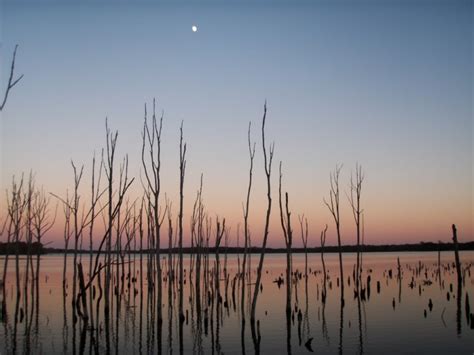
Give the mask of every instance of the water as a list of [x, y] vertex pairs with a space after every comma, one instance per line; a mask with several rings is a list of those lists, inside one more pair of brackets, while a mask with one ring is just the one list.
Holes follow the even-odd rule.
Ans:
[[[323, 282], [320, 254], [308, 254], [308, 268], [311, 272], [306, 280], [304, 274], [305, 262], [304, 254], [293, 254], [293, 270], [301, 273], [294, 284], [292, 292], [292, 313], [288, 321], [285, 310], [286, 300], [286, 284], [279, 286], [273, 281], [279, 277], [285, 278], [286, 256], [281, 254], [266, 254], [262, 279], [263, 289], [258, 299], [256, 318], [259, 322], [259, 351], [264, 354], [280, 353], [305, 354], [312, 350], [317, 353], [432, 353], [472, 353], [474, 349], [474, 332], [466, 317], [465, 298], [468, 293], [474, 313], [474, 278], [470, 266], [474, 261], [474, 252], [461, 252], [465, 278], [459, 304], [453, 252], [441, 252], [441, 281], [437, 275], [439, 254], [426, 252], [382, 253], [366, 253], [363, 258], [363, 284], [366, 289], [365, 301], [354, 298], [353, 268], [356, 254], [344, 254], [345, 306], [341, 308], [340, 290], [337, 284], [339, 269], [337, 254], [325, 254], [325, 261], [329, 276], [326, 303], [322, 302], [321, 294]], [[228, 285], [227, 289], [224, 275], [225, 257], [221, 252], [220, 258], [222, 303], [215, 296], [208, 306], [207, 291], [201, 289], [201, 326], [196, 311], [196, 291], [189, 279], [189, 256], [185, 256], [186, 280], [184, 287], [184, 312], [187, 316], [182, 327], [182, 344], [180, 337], [177, 282], [172, 283], [170, 304], [168, 296], [170, 282], [165, 276], [163, 284], [163, 323], [159, 327], [156, 316], [156, 295], [148, 297], [146, 275], [144, 270], [143, 290], [139, 288], [140, 283], [138, 255], [131, 259], [130, 269], [137, 279], [126, 280], [122, 292], [119, 286], [120, 306], [115, 295], [111, 298], [111, 318], [107, 332], [102, 302], [99, 311], [99, 326], [93, 330], [81, 320], [73, 323], [72, 294], [72, 256], [68, 257], [68, 283], [66, 300], [63, 296], [63, 255], [46, 255], [41, 257], [41, 268], [37, 297], [34, 288], [28, 288], [27, 297], [23, 294], [17, 311], [14, 257], [10, 257], [7, 280], [5, 287], [7, 312], [0, 326], [0, 353], [124, 353], [128, 354], [157, 353], [161, 347], [162, 353], [254, 353], [256, 348], [250, 325], [250, 293], [246, 292], [246, 323], [242, 334], [242, 316], [240, 310], [240, 282], [236, 281], [234, 301], [232, 289], [233, 280], [238, 271], [237, 255], [229, 255], [227, 259]], [[252, 270], [250, 284], [247, 279], [247, 291], [253, 291], [258, 256], [253, 254], [251, 262]], [[87, 281], [89, 256], [82, 255]], [[402, 268], [401, 282], [397, 277], [397, 256]], [[163, 274], [167, 273], [167, 259], [163, 258]], [[212, 270], [215, 259], [211, 253], [209, 263]], [[216, 295], [214, 282], [208, 291]], [[25, 259], [21, 256], [20, 265], [24, 271]], [[367, 278], [370, 274], [370, 297], [367, 286]], [[0, 257], [0, 264], [3, 272], [4, 259]], [[430, 312], [429, 305], [430, 298], [433, 306]], [[20, 278], [23, 286], [24, 272]], [[377, 293], [377, 281], [381, 283]]]

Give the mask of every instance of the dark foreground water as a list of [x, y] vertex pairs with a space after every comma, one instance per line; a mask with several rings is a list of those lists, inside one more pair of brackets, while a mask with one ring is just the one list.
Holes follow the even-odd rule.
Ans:
[[[322, 267], [320, 254], [308, 254], [308, 278], [304, 276], [305, 262], [304, 254], [294, 254], [293, 259], [293, 271], [297, 271], [292, 290], [292, 313], [286, 317], [286, 284], [279, 286], [273, 281], [280, 277], [285, 278], [286, 256], [273, 254], [265, 257], [262, 289], [258, 301], [256, 317], [258, 321], [253, 338], [250, 326], [250, 293], [253, 289], [258, 255], [253, 255], [251, 262], [251, 279], [246, 281], [245, 317], [247, 323], [242, 327], [240, 280], [236, 277], [238, 270], [238, 255], [220, 256], [220, 300], [216, 295], [216, 285], [211, 276], [206, 290], [203, 274], [199, 302], [194, 281], [189, 280], [189, 257], [185, 256], [184, 312], [186, 316], [181, 329], [178, 314], [178, 293], [177, 282], [170, 282], [165, 275], [163, 281], [162, 324], [157, 321], [157, 294], [148, 292], [146, 277], [146, 259], [143, 260], [143, 278], [140, 277], [138, 256], [125, 266], [125, 274], [130, 269], [131, 277], [114, 290], [111, 300], [111, 315], [108, 322], [104, 321], [103, 299], [96, 315], [96, 302], [99, 296], [98, 284], [95, 289], [94, 308], [94, 328], [79, 318], [74, 322], [72, 306], [72, 256], [68, 257], [68, 282], [66, 299], [63, 295], [63, 255], [42, 255], [38, 292], [29, 286], [26, 294], [23, 289], [25, 273], [21, 273], [21, 300], [17, 302], [14, 258], [10, 258], [5, 292], [6, 310], [0, 324], [0, 353], [33, 353], [37, 354], [70, 353], [112, 353], [129, 354], [152, 353], [216, 353], [235, 354], [260, 352], [264, 354], [302, 353], [363, 353], [374, 354], [387, 353], [472, 354], [474, 350], [474, 330], [467, 312], [474, 313], [474, 276], [470, 270], [474, 260], [474, 252], [461, 252], [464, 276], [463, 288], [458, 290], [453, 252], [441, 252], [441, 278], [438, 277], [438, 253], [401, 253], [368, 253], [363, 256], [363, 284], [365, 297], [354, 298], [353, 268], [355, 263], [355, 254], [344, 254], [345, 304], [342, 308], [338, 283], [339, 270], [337, 254], [327, 254], [325, 258], [328, 274], [326, 303], [322, 302], [321, 292], [323, 287]], [[210, 255], [209, 264], [210, 276], [216, 264], [214, 255]], [[87, 281], [89, 256], [82, 255]], [[400, 258], [402, 277], [398, 278], [397, 257]], [[163, 275], [167, 273], [168, 260], [163, 258]], [[25, 269], [25, 260], [23, 256], [20, 260], [21, 270]], [[0, 258], [0, 267], [3, 274], [4, 259]], [[466, 297], [470, 297], [470, 310], [467, 309]], [[228, 278], [226, 283], [225, 270], [226, 262]]]

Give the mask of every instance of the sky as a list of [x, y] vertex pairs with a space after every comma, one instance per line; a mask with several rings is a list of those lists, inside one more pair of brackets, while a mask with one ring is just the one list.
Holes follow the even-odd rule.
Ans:
[[[473, 240], [473, 30], [473, 5], [471, 1], [301, 1], [187, 1], [171, 2], [117, 1], [55, 1], [3, 0], [0, 6], [1, 94], [5, 89], [13, 47], [19, 44], [15, 71], [25, 76], [11, 93], [0, 122], [1, 176], [0, 218], [5, 217], [5, 192], [13, 176], [34, 171], [37, 185], [62, 197], [73, 184], [71, 160], [85, 168], [82, 195], [88, 200], [92, 156], [105, 146], [105, 117], [119, 133], [118, 156], [129, 155], [130, 175], [137, 177], [129, 196], [132, 201], [141, 196], [141, 134], [145, 104], [156, 98], [158, 113], [164, 112], [162, 148], [162, 189], [173, 202], [173, 215], [177, 216], [179, 185], [179, 127], [182, 121], [188, 149], [185, 183], [185, 245], [189, 240], [189, 217], [202, 172], [204, 179], [204, 202], [211, 216], [225, 216], [235, 245], [237, 224], [243, 224], [242, 205], [246, 196], [249, 162], [247, 143], [247, 125], [252, 121], [252, 140], [257, 142], [250, 212], [252, 244], [261, 244], [266, 208], [266, 190], [260, 131], [264, 103], [267, 99], [266, 140], [275, 144], [272, 180], [273, 200], [269, 247], [284, 246], [278, 207], [278, 164], [283, 161], [283, 190], [289, 192], [295, 246], [301, 245], [298, 215], [306, 214], [310, 225], [310, 246], [319, 246], [319, 231], [329, 224], [328, 244], [336, 244], [334, 223], [322, 200], [329, 197], [329, 172], [342, 163], [341, 179], [342, 243], [355, 244], [355, 227], [347, 197], [350, 177], [358, 161], [366, 173], [362, 193], [366, 244], [387, 244], [450, 241], [451, 223], [457, 224], [460, 241]], [[63, 218], [60, 211], [55, 226], [44, 239], [61, 248]]]

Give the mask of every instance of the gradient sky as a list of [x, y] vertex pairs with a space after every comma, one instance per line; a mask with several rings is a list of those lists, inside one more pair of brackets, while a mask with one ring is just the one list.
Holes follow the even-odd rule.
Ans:
[[[268, 101], [267, 140], [276, 142], [273, 183], [274, 201], [269, 246], [283, 246], [278, 209], [278, 163], [283, 160], [284, 189], [289, 192], [297, 247], [300, 243], [297, 215], [303, 213], [309, 218], [312, 246], [319, 246], [319, 230], [329, 223], [328, 244], [335, 244], [333, 221], [322, 200], [329, 195], [329, 173], [337, 163], [342, 163], [341, 187], [348, 192], [350, 173], [359, 161], [366, 174], [362, 197], [365, 212], [366, 242], [374, 244], [450, 240], [450, 224], [457, 223], [460, 241], [473, 240], [473, 121], [473, 1], [215, 1], [147, 2], [139, 1], [4, 1], [0, 4], [2, 91], [6, 83], [11, 55], [16, 42], [19, 46], [16, 71], [26, 76], [12, 92], [1, 118], [1, 176], [2, 198], [0, 216], [5, 214], [4, 192], [13, 175], [34, 170], [38, 184], [61, 196], [73, 182], [69, 159], [85, 164], [89, 174], [93, 150], [99, 152], [105, 143], [104, 120], [107, 115], [112, 128], [119, 130], [119, 155], [129, 152], [131, 175], [140, 178], [140, 156], [144, 103], [156, 97], [158, 110], [164, 110], [163, 141], [163, 189], [174, 202], [174, 216], [178, 215], [178, 163], [179, 123], [184, 119], [184, 132], [188, 147], [185, 195], [186, 229], [201, 171], [204, 175], [204, 201], [210, 213], [226, 216], [233, 233], [241, 220], [248, 179], [247, 125], [253, 121], [252, 137], [257, 143], [251, 212], [252, 244], [260, 244], [266, 205], [260, 130], [264, 99]], [[342, 243], [355, 244], [355, 228], [344, 192], [342, 196]], [[46, 239], [60, 247], [62, 218]], [[142, 191], [138, 179], [130, 196], [136, 198]], [[87, 173], [84, 180], [87, 197], [89, 182]], [[198, 33], [191, 32], [192, 24], [198, 25]]]

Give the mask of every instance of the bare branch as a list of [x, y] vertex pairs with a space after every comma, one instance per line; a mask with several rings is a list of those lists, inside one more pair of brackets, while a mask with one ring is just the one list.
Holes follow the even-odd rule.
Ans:
[[24, 75], [22, 73], [18, 78], [14, 79], [13, 80], [15, 66], [16, 54], [18, 47], [18, 43], [15, 47], [13, 54], [11, 65], [9, 78], [7, 86], [5, 91], [3, 100], [1, 105], [0, 106], [0, 112], [2, 111], [7, 101], [10, 90], [22, 79]]

